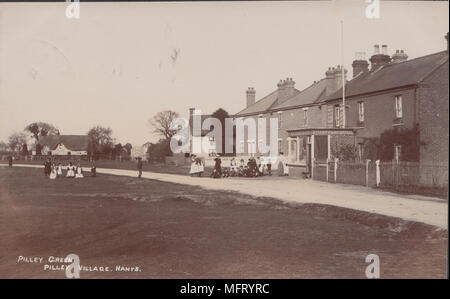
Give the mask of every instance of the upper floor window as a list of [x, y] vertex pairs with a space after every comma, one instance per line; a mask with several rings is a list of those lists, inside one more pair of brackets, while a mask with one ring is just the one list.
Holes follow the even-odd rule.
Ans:
[[395, 114], [396, 118], [402, 118], [402, 97], [401, 95], [397, 95], [396, 97], [395, 95]]
[[278, 113], [278, 127], [281, 128], [282, 126], [282, 113], [280, 110]]
[[364, 122], [364, 102], [358, 102], [358, 118], [359, 122]]
[[335, 114], [334, 112], [335, 120], [335, 127], [340, 127], [341, 119], [341, 109], [339, 105], [336, 105], [334, 109], [335, 109]]

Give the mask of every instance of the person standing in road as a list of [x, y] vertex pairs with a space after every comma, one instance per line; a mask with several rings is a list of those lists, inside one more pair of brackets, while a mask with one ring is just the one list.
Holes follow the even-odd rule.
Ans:
[[137, 165], [138, 173], [138, 178], [140, 179], [142, 175], [142, 166], [143, 168], [142, 158], [140, 157], [139, 156]]

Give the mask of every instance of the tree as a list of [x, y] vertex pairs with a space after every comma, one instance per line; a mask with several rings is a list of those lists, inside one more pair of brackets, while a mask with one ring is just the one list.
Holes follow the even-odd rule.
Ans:
[[167, 156], [171, 156], [172, 152], [170, 148], [170, 140], [165, 139], [161, 139], [156, 143], [152, 143], [148, 146], [147, 153], [149, 154], [149, 158], [154, 161], [156, 161], [163, 162], [165, 157]]
[[9, 147], [4, 141], [0, 141], [0, 153], [2, 153], [7, 152]]
[[37, 141], [38, 141], [40, 136], [56, 135], [60, 134], [59, 130], [54, 126], [50, 124], [43, 122], [34, 122], [25, 127], [24, 131], [29, 132], [30, 132], [35, 139]]
[[27, 143], [26, 137], [25, 133], [21, 132], [16, 132], [12, 134], [11, 134], [8, 139], [8, 145], [10, 149], [14, 152], [19, 151], [23, 148], [23, 145]]
[[170, 110], [166, 110], [158, 113], [150, 120], [149, 121], [150, 125], [154, 128], [154, 132], [163, 137], [167, 140], [170, 140], [173, 135], [177, 132], [177, 130], [171, 129], [171, 125], [172, 121], [179, 117], [178, 113]]
[[[216, 148], [219, 153], [225, 154], [225, 150], [226, 142], [228, 142], [232, 143], [234, 140], [235, 133], [235, 129], [233, 126], [233, 139], [228, 141], [226, 140], [225, 131], [226, 127], [225, 126], [225, 119], [230, 117], [228, 113], [228, 112], [221, 108], [220, 108], [214, 112], [211, 116], [219, 120], [220, 120], [222, 128], [222, 149]], [[234, 151], [234, 146], [233, 148], [233, 153]]]
[[114, 141], [112, 137], [112, 129], [104, 127], [98, 125], [93, 127], [89, 130], [87, 134], [89, 138], [89, 142], [88, 149], [89, 155], [108, 154], [112, 152], [114, 144]]
[[127, 143], [122, 147], [127, 151], [128, 155], [132, 155], [131, 154], [132, 145], [129, 143]]

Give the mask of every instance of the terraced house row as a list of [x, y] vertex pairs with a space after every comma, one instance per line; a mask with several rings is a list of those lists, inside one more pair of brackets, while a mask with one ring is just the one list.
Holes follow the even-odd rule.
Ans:
[[[445, 37], [447, 41], [447, 49], [410, 60], [404, 50], [397, 50], [390, 56], [386, 45], [375, 45], [373, 54], [367, 62], [364, 53], [356, 53], [352, 66], [352, 77], [348, 79], [347, 70], [342, 70], [341, 66], [331, 67], [325, 70], [324, 77], [302, 90], [297, 89], [293, 77], [278, 81], [275, 91], [257, 100], [255, 88], [249, 87], [246, 93], [246, 108], [232, 116], [236, 118], [266, 118], [267, 129], [266, 143], [269, 138], [269, 118], [278, 118], [278, 148], [288, 159], [291, 173], [310, 173], [314, 171], [314, 166], [337, 159], [363, 162], [367, 160], [376, 161], [414, 162], [423, 166], [448, 165], [448, 32]], [[247, 131], [242, 142], [234, 141], [236, 146], [243, 146], [245, 155], [258, 154], [258, 145], [264, 141], [261, 135], [255, 139], [249, 138]], [[448, 185], [448, 181], [439, 174], [434, 174], [430, 177], [422, 175], [421, 180], [429, 180], [429, 184], [438, 179]], [[344, 113], [342, 83], [345, 82], [345, 118]], [[206, 135], [207, 131], [202, 131], [202, 136]], [[213, 140], [210, 149], [214, 149]], [[203, 115], [202, 119], [209, 116]]]
[[[342, 71], [340, 66], [328, 68], [325, 72], [325, 76], [303, 90], [296, 89], [294, 80], [290, 78], [280, 81], [273, 92], [256, 101], [255, 88], [249, 88], [246, 92], [247, 107], [236, 114], [236, 118], [260, 118], [279, 117], [279, 150], [288, 156], [291, 165], [311, 169], [311, 163], [351, 155], [353, 150], [357, 160], [412, 161], [425, 164], [442, 163], [448, 164], [448, 46], [446, 50], [410, 60], [404, 50], [397, 50], [390, 56], [386, 45], [374, 45], [374, 53], [367, 62], [363, 53], [357, 53], [352, 65], [353, 69], [352, 79], [347, 79], [347, 70]], [[251, 153], [262, 139], [256, 140], [244, 139], [246, 152]], [[342, 84], [345, 80], [345, 125], [343, 115]], [[448, 32], [445, 37], [448, 45]]]

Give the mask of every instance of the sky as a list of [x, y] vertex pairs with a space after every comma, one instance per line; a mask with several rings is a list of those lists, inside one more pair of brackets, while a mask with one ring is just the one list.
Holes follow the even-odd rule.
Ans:
[[233, 115], [246, 107], [245, 89], [255, 87], [257, 100], [275, 90], [279, 80], [291, 76], [296, 83], [295, 87], [301, 90], [323, 77], [328, 67], [341, 64], [341, 20], [344, 25], [344, 64], [351, 77], [351, 64], [356, 52], [366, 52], [366, 59], [373, 55], [373, 44], [387, 44], [389, 55], [401, 48], [412, 58], [445, 50], [447, 46], [444, 36], [448, 31], [448, 1], [381, 1], [380, 6], [380, 19], [368, 19], [364, 13], [368, 4], [363, 0], [342, 0], [338, 1], [243, 2], [113, 3], [80, 3], [80, 19], [68, 19], [65, 12], [68, 3], [0, 3], [0, 140], [6, 141], [9, 135], [36, 121], [48, 122], [56, 126], [62, 134], [85, 134], [94, 124], [110, 127], [117, 142], [138, 145], [159, 139], [147, 121], [158, 112], [171, 109], [188, 118], [188, 108], [195, 107], [208, 115], [221, 107]]

